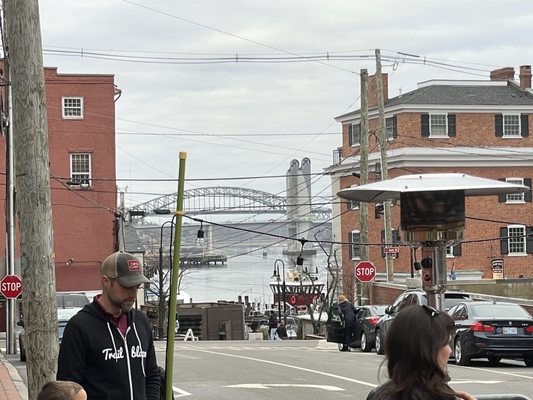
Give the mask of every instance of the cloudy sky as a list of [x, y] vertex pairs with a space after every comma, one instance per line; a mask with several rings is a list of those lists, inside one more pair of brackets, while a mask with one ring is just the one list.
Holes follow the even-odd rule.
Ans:
[[[313, 172], [319, 173], [332, 163], [332, 151], [341, 144], [340, 126], [333, 118], [359, 107], [359, 73], [362, 67], [375, 74], [374, 48], [381, 48], [384, 72], [389, 73], [389, 98], [414, 89], [417, 83], [430, 79], [487, 79], [491, 69], [533, 63], [533, 1], [489, 2], [485, 0], [455, 1], [399, 0], [268, 0], [173, 0], [39, 0], [45, 66], [57, 67], [60, 73], [103, 73], [115, 75], [115, 82], [122, 91], [116, 111], [118, 186], [126, 192], [126, 205], [130, 206], [176, 190], [176, 181], [161, 182], [177, 178], [178, 152], [185, 151], [188, 155], [186, 166], [187, 188], [210, 186], [237, 186], [284, 194], [285, 179], [274, 176], [284, 175], [292, 159], [311, 158]], [[328, 195], [330, 180], [328, 176], [314, 178], [313, 194]]]

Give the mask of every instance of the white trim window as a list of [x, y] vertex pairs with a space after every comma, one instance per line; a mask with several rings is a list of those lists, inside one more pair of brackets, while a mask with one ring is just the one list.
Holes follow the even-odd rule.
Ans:
[[[525, 193], [521, 192], [519, 193], [506, 194], [506, 203], [525, 203]], [[524, 180], [525, 179], [521, 178], [511, 177], [513, 178], [506, 178], [505, 180], [507, 183], [520, 185], [524, 185]]]
[[83, 97], [62, 97], [62, 113], [63, 119], [84, 119], [83, 112]]
[[361, 258], [361, 250], [360, 235], [360, 231], [354, 230], [356, 231], [351, 231], [349, 234], [349, 240], [350, 244], [349, 253], [350, 259], [355, 260], [360, 260]]
[[503, 137], [516, 137], [521, 138], [520, 114], [503, 114]]
[[71, 184], [76, 185], [87, 187], [91, 185], [91, 153], [70, 153], [70, 176]]
[[450, 246], [446, 246], [446, 257], [449, 258], [453, 258], [454, 256], [454, 251], [453, 253], [454, 246], [452, 245]]
[[527, 255], [526, 250], [526, 227], [523, 225], [510, 225], [507, 227], [508, 245], [508, 255], [513, 256], [522, 256]]
[[430, 114], [430, 137], [448, 137], [447, 114]]
[[359, 209], [360, 205], [360, 202], [355, 200], [348, 200], [348, 209], [352, 210], [357, 209]]
[[359, 146], [361, 142], [361, 126], [358, 122], [358, 124], [353, 124], [351, 125], [350, 136], [350, 143], [348, 143], [352, 146]]

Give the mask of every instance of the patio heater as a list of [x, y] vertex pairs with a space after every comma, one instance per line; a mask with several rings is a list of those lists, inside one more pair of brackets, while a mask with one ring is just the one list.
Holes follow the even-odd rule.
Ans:
[[427, 295], [429, 305], [439, 310], [443, 310], [444, 293], [447, 285], [446, 262], [446, 247], [455, 245], [463, 241], [465, 224], [465, 196], [482, 196], [528, 192], [528, 187], [496, 180], [471, 176], [460, 173], [437, 173], [435, 174], [420, 174], [400, 176], [396, 178], [341, 190], [336, 194], [340, 197], [349, 200], [379, 203], [385, 201], [400, 200], [401, 227], [404, 241], [422, 249], [422, 286]]

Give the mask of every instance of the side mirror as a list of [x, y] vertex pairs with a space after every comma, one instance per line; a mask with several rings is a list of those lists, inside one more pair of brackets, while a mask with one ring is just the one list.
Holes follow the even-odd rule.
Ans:
[[389, 315], [393, 313], [393, 307], [394, 306], [390, 305], [386, 307], [385, 312], [385, 313]]

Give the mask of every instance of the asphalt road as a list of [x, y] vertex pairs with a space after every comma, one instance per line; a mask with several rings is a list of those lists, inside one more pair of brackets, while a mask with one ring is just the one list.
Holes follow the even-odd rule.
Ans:
[[[359, 351], [339, 352], [336, 344], [319, 341], [220, 341], [190, 342], [176, 341], [174, 355], [174, 391], [176, 399], [185, 398], [208, 400], [256, 400], [289, 399], [293, 400], [330, 399], [344, 399], [365, 400], [367, 393], [381, 381], [385, 381], [385, 367], [379, 368], [383, 358], [375, 353], [363, 353]], [[457, 390], [466, 390], [476, 395], [518, 393], [533, 398], [533, 368], [526, 367], [521, 361], [503, 360], [497, 367], [488, 366], [488, 361], [474, 361], [471, 367], [462, 367], [448, 363], [452, 387]], [[25, 380], [26, 374], [25, 363], [19, 362], [19, 355], [3, 355], [13, 364]], [[166, 342], [156, 342], [157, 355], [160, 365], [165, 365]]]
[[[176, 398], [188, 397], [207, 400], [284, 399], [298, 400], [321, 399], [349, 399], [364, 400], [371, 389], [385, 379], [386, 368], [379, 369], [383, 358], [375, 353], [349, 352], [339, 352], [336, 345], [320, 341], [265, 341], [181, 342], [176, 342], [174, 362], [174, 385]], [[457, 390], [465, 390], [475, 394], [495, 394], [518, 393], [533, 398], [533, 368], [529, 368], [519, 361], [505, 360], [496, 367], [489, 367], [486, 361], [474, 362], [472, 367], [462, 367], [449, 363], [449, 372], [452, 379], [451, 386]], [[164, 343], [158, 343], [156, 347], [160, 364], [164, 365], [165, 349]]]

